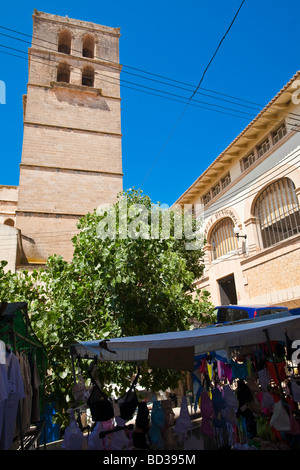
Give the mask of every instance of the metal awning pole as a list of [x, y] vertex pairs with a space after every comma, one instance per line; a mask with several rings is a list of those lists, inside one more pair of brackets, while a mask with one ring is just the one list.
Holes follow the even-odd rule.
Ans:
[[76, 384], [76, 374], [75, 370], [74, 355], [74, 349], [71, 345], [69, 349], [70, 350], [70, 354], [71, 358], [72, 368], [74, 384]]

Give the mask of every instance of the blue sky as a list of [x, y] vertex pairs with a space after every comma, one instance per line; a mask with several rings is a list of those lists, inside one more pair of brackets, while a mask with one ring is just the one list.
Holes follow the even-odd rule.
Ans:
[[123, 65], [121, 93], [122, 103], [122, 141], [124, 188], [140, 187], [153, 201], [171, 205], [233, 140], [299, 69], [299, 20], [300, 0], [291, 0], [286, 5], [278, 0], [246, 0], [236, 20], [205, 75], [194, 101], [186, 109], [186, 104], [240, 5], [242, 0], [217, 0], [213, 1], [191, 0], [108, 0], [86, 1], [28, 0], [20, 2], [2, 2], [0, 22], [0, 79], [6, 84], [6, 104], [0, 104], [0, 155], [1, 161], [0, 184], [18, 185], [23, 133], [22, 95], [25, 94], [28, 75], [27, 60], [2, 53], [7, 52], [25, 57], [22, 53], [8, 49], [6, 46], [27, 52], [28, 44], [3, 35], [8, 34], [25, 40], [29, 38], [7, 31], [1, 27], [32, 35], [32, 15], [34, 8], [40, 11], [121, 28], [120, 49], [120, 61]]

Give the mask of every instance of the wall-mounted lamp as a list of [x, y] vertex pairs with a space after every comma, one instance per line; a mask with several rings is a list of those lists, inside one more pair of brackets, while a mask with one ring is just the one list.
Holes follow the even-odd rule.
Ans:
[[238, 238], [242, 238], [246, 239], [247, 237], [247, 235], [240, 235], [239, 232], [239, 227], [237, 226], [234, 227], [234, 232], [238, 240], [240, 239]]

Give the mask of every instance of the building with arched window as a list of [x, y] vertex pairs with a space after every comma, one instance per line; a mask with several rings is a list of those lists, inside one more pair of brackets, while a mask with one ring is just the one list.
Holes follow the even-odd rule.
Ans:
[[95, 41], [95, 37], [90, 34], [85, 34], [82, 40], [82, 56], [85, 57], [94, 59]]
[[292, 117], [300, 113], [299, 92], [298, 88], [300, 73], [299, 71], [262, 111], [212, 163], [208, 168], [184, 193], [174, 204], [183, 206], [187, 204], [200, 205], [202, 210], [206, 243], [204, 260], [205, 268], [202, 278], [197, 281], [198, 287], [210, 291], [213, 304], [272, 304], [288, 306], [290, 308], [300, 307], [300, 131], [298, 121]]
[[73, 255], [72, 237], [78, 232], [77, 225], [78, 219], [102, 205], [114, 204], [123, 186], [121, 114], [119, 47], [120, 29], [46, 13], [34, 10], [33, 19], [33, 43], [28, 52], [28, 75], [27, 94], [23, 96], [23, 143], [20, 170], [19, 186], [13, 189], [7, 186], [0, 186], [0, 260], [9, 260], [9, 269], [32, 269], [45, 264], [51, 254], [59, 254], [69, 261]]
[[266, 186], [259, 194], [255, 203], [253, 212], [257, 222], [257, 232], [259, 241], [262, 248], [268, 248], [282, 241], [300, 233], [300, 218], [299, 205], [294, 183], [290, 178], [286, 177], [277, 180]]
[[68, 63], [64, 62], [60, 63], [59, 63], [57, 67], [57, 82], [69, 83], [70, 81], [70, 66]]
[[72, 36], [71, 32], [68, 30], [64, 29], [60, 31], [58, 35], [58, 49], [57, 47], [58, 52], [59, 52], [66, 54], [71, 54], [71, 50]]
[[216, 223], [212, 231], [210, 236], [211, 244], [211, 255], [213, 260], [217, 259], [228, 253], [234, 252], [237, 248], [237, 243], [234, 231], [234, 224], [232, 218], [228, 217], [223, 217], [220, 221]]
[[85, 86], [93, 87], [94, 85], [94, 76], [95, 72], [92, 66], [85, 66], [82, 71], [82, 85]]

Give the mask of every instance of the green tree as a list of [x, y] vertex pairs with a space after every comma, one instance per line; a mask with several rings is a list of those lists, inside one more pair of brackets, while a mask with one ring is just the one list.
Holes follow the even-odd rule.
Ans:
[[[158, 238], [152, 238], [154, 228], [150, 228], [152, 203], [149, 197], [134, 189], [120, 194], [117, 203], [110, 208], [113, 215], [112, 222], [116, 222], [110, 237], [102, 234], [101, 227], [109, 230], [109, 210], [96, 210], [80, 219], [78, 225], [79, 233], [73, 238], [74, 252], [72, 262], [68, 263], [59, 255], [49, 257], [45, 269], [5, 274], [2, 267], [0, 271], [0, 299], [8, 301], [27, 301], [33, 329], [47, 349], [50, 370], [47, 391], [50, 398], [55, 400], [60, 409], [66, 408], [72, 399], [71, 390], [73, 385], [69, 345], [77, 341], [191, 329], [191, 320], [210, 322], [213, 309], [207, 291], [197, 292], [193, 283], [203, 272], [203, 264], [199, 261], [203, 257], [202, 246], [195, 250], [186, 250], [187, 237], [175, 238], [175, 214], [170, 219], [170, 235], [164, 238], [162, 218], [166, 212], [155, 206], [159, 213]], [[100, 379], [109, 385], [112, 381], [125, 389], [128, 385], [128, 378], [133, 372], [133, 365], [103, 363], [99, 371]], [[140, 382], [153, 391], [177, 385], [180, 374], [170, 371], [154, 370], [152, 374], [144, 373]], [[135, 237], [121, 237], [120, 230], [124, 214], [128, 223], [134, 223]], [[146, 209], [143, 219], [132, 213], [132, 207]], [[122, 205], [126, 197], [127, 203], [125, 214]], [[145, 230], [149, 236], [145, 237]]]

